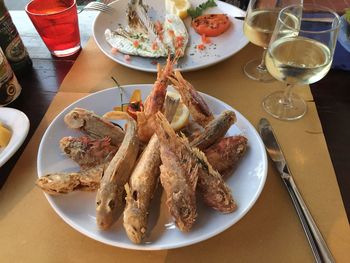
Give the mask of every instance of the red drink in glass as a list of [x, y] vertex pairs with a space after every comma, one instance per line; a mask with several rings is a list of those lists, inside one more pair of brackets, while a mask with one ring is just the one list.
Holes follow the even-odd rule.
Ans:
[[77, 9], [75, 0], [33, 0], [29, 3], [28, 3], [25, 9], [28, 15], [45, 44], [50, 51], [54, 56], [61, 57], [68, 56], [73, 54], [80, 50], [80, 36], [78, 22]]

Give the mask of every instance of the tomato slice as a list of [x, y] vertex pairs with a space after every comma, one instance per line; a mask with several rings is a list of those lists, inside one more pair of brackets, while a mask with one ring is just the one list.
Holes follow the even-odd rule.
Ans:
[[210, 37], [213, 37], [218, 36], [225, 32], [230, 26], [231, 22], [226, 14], [205, 14], [207, 15], [203, 15], [196, 18], [192, 21], [192, 25], [195, 30], [198, 34], [203, 35]]

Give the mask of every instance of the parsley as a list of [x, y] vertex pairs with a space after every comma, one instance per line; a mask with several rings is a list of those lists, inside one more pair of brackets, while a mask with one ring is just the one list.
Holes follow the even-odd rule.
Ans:
[[192, 18], [193, 19], [201, 15], [204, 10], [208, 8], [217, 6], [217, 3], [216, 5], [215, 0], [207, 0], [207, 1], [201, 4], [197, 7], [195, 8], [191, 8], [187, 10], [187, 12]]
[[350, 8], [349, 8], [345, 10], [345, 17], [346, 21], [350, 24]]

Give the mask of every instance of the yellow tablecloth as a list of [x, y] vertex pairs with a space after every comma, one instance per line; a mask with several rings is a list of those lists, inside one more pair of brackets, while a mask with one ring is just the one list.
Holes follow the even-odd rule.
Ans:
[[[0, 262], [181, 262], [313, 262], [313, 257], [295, 210], [279, 177], [270, 162], [266, 184], [260, 197], [249, 213], [236, 224], [222, 233], [204, 242], [178, 249], [148, 252], [128, 250], [105, 245], [80, 234], [64, 222], [52, 209], [40, 189], [33, 186], [37, 177], [36, 164], [37, 151], [43, 133], [55, 116], [69, 104], [89, 93], [114, 86], [111, 76], [116, 77], [121, 84], [154, 83], [155, 74], [140, 72], [120, 66], [107, 58], [98, 49], [94, 41], [90, 40], [62, 84], [58, 93], [41, 123], [0, 192]], [[261, 102], [264, 96], [273, 91], [281, 88], [282, 84], [277, 81], [265, 84], [253, 81], [245, 77], [242, 71], [242, 65], [250, 59], [261, 55], [261, 50], [249, 44], [241, 51], [220, 64], [195, 72], [183, 73], [198, 90], [214, 96], [231, 105], [245, 116], [254, 126], [262, 116], [268, 118], [274, 127], [301, 192], [337, 262], [350, 262], [350, 230], [318, 116], [309, 87], [298, 88], [298, 93], [308, 101], [308, 114], [300, 120], [289, 122], [279, 121], [267, 115], [261, 108]]]

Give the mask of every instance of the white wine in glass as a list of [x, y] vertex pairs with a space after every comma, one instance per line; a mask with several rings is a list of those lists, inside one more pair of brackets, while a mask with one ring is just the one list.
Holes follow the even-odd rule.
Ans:
[[[331, 66], [339, 28], [340, 22], [339, 16], [334, 12], [328, 8], [312, 4], [304, 4], [303, 6], [299, 5], [289, 6], [280, 11], [273, 35], [272, 35], [266, 58], [266, 66], [271, 75], [278, 80], [287, 84], [285, 91], [279, 91], [271, 94], [264, 99], [263, 104], [264, 109], [273, 116], [279, 119], [288, 120], [293, 120], [301, 118], [306, 112], [307, 108], [304, 100], [292, 92], [293, 85], [311, 84], [320, 80], [327, 74]], [[298, 17], [299, 23], [293, 26], [285, 22], [292, 16]]]
[[[284, 7], [291, 4], [300, 4], [302, 0], [255, 0], [251, 0], [248, 6], [244, 24], [244, 33], [251, 43], [261, 47], [265, 50], [261, 59], [255, 59], [247, 63], [244, 68], [244, 72], [249, 78], [260, 81], [270, 81], [274, 79], [267, 70], [265, 66], [265, 60], [266, 50], [269, 44], [278, 16], [280, 10]], [[295, 16], [291, 16], [288, 22], [293, 24], [297, 22]]]

